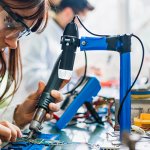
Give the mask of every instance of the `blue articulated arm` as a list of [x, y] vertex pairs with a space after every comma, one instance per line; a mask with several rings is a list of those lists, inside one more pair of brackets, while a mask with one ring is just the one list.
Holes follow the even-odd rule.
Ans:
[[65, 111], [59, 120], [57, 121], [56, 126], [58, 129], [62, 129], [69, 123], [76, 113], [79, 108], [85, 103], [88, 102], [90, 103], [93, 99], [93, 97], [97, 95], [97, 94], [100, 90], [101, 89], [99, 81], [94, 77], [88, 77], [86, 81], [86, 83], [84, 83], [84, 85], [78, 96], [75, 98]]
[[101, 37], [81, 37], [80, 42], [80, 47], [81, 51], [86, 51], [90, 50], [88, 51], [97, 50], [105, 50], [114, 51], [122, 53], [125, 53], [130, 52], [131, 48], [131, 35], [128, 35], [124, 34], [126, 35], [111, 36], [105, 37], [107, 36]]
[[[123, 35], [111, 36], [93, 37], [81, 37], [80, 42], [80, 47], [81, 51], [87, 51], [100, 50], [104, 50], [115, 51], [120, 53], [120, 105], [122, 102], [124, 97], [129, 89], [131, 85], [131, 66], [130, 61], [131, 43], [131, 35], [126, 35], [127, 34]], [[120, 126], [121, 138], [122, 136], [122, 132], [127, 131], [125, 132], [130, 132], [131, 124], [131, 96], [130, 92], [129, 92], [124, 103], [120, 116]]]

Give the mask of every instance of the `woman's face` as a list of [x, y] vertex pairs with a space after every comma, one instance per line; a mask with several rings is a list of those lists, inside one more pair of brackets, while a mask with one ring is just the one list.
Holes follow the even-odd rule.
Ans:
[[[12, 49], [16, 49], [17, 48], [17, 44], [18, 38], [23, 31], [25, 31], [26, 28], [21, 24], [15, 21], [0, 5], [0, 49], [2, 49], [8, 47]], [[20, 16], [26, 16], [31, 15], [35, 12], [36, 12], [37, 9], [36, 8], [34, 9], [26, 9], [28, 10], [22, 9], [23, 10], [15, 9], [11, 9], [12, 12], [19, 15]], [[23, 20], [25, 24], [29, 27], [31, 27], [35, 21], [36, 20]], [[14, 1], [10, 0], [4, 1], [6, 2], [13, 3], [14, 5]]]

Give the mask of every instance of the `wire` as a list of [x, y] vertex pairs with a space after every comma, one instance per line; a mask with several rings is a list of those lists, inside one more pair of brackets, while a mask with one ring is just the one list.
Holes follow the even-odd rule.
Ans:
[[[73, 89], [63, 94], [72, 94], [84, 81], [86, 77], [87, 69], [87, 56], [85, 51], [84, 50], [85, 58], [85, 69], [84, 74], [82, 80], [78, 83], [77, 84]], [[101, 35], [95, 34], [87, 29], [82, 22], [78, 15], [75, 15], [72, 21], [74, 22], [75, 18], [77, 18], [79, 22], [84, 29], [91, 34], [95, 36], [104, 36], [109, 37], [109, 35]]]
[[85, 62], [85, 68], [83, 76], [81, 80], [80, 79], [80, 83], [79, 81], [76, 86], [71, 90], [63, 94], [72, 94], [84, 81], [86, 77], [87, 71], [87, 55], [85, 51], [84, 50]]
[[[82, 78], [78, 84], [77, 82], [77, 85], [71, 90], [63, 94], [72, 94], [84, 81], [86, 77], [87, 69], [87, 56], [85, 51], [84, 50], [85, 58], [85, 69], [84, 74]], [[74, 22], [75, 18], [77, 18], [79, 22], [84, 29], [91, 34], [95, 36], [104, 36], [109, 37], [109, 35], [101, 35], [95, 34], [87, 29], [82, 22], [78, 15], [75, 15], [72, 21]]]
[[137, 80], [139, 76], [143, 65], [144, 59], [144, 53], [145, 49], [144, 51], [144, 46], [140, 38], [137, 36], [133, 34], [131, 35], [136, 38], [136, 40], [137, 38], [140, 43], [142, 47], [142, 58], [141, 62], [140, 67], [137, 74], [135, 79], [130, 87], [126, 93], [126, 95], [124, 96], [119, 108], [118, 113], [117, 120], [118, 118], [118, 122], [120, 125], [120, 116], [123, 106], [124, 103], [129, 93]]
[[[142, 53], [142, 58], [141, 62], [140, 67], [136, 76], [135, 79], [130, 87], [126, 93], [126, 95], [124, 96], [119, 108], [118, 113], [117, 120], [118, 118], [118, 122], [120, 125], [120, 115], [125, 101], [132, 88], [137, 80], [139, 76], [140, 75], [144, 60], [144, 53], [145, 49], [144, 51], [144, 46], [140, 38], [137, 36], [133, 34], [131, 36], [135, 37], [140, 43], [142, 47], [142, 49], [143, 55]], [[64, 94], [74, 93], [72, 92], [79, 87], [83, 82], [86, 76], [87, 62], [86, 52], [85, 54], [85, 70], [84, 75], [82, 79], [77, 85], [77, 86], [72, 89], [72, 90]], [[78, 15], [75, 15], [73, 19], [73, 21], [76, 17], [77, 18], [82, 27], [89, 33], [92, 35], [101, 37], [102, 36], [110, 37], [108, 36], [110, 35], [102, 35], [96, 34], [88, 30], [84, 25], [80, 19]]]
[[83, 124], [81, 123], [90, 124], [98, 123], [95, 121], [88, 121], [84, 120], [86, 121], [78, 121], [71, 123], [70, 123], [66, 126], [72, 126], [76, 125], [80, 123]]
[[109, 37], [111, 35], [102, 35], [96, 34], [87, 29], [83, 23], [82, 22], [79, 16], [77, 15], [74, 16], [78, 19], [79, 22], [86, 31], [92, 35], [97, 36], [104, 36]]
[[[144, 59], [144, 53], [145, 49], [144, 51], [144, 46], [140, 38], [137, 36], [133, 34], [131, 36], [135, 37], [140, 43], [142, 47], [142, 53], [143, 51], [142, 58], [139, 70], [137, 74], [135, 79], [130, 87], [126, 93], [126, 95], [124, 96], [119, 108], [118, 113], [118, 117], [117, 115], [119, 125], [120, 123], [120, 114], [122, 110], [123, 106], [124, 103], [129, 93], [137, 80], [139, 76], [143, 65]], [[80, 19], [78, 15], [74, 16], [77, 17], [77, 18], [79, 22], [86, 31], [95, 36], [104, 36], [109, 37], [109, 35], [102, 35], [96, 34], [88, 30], [84, 25]]]

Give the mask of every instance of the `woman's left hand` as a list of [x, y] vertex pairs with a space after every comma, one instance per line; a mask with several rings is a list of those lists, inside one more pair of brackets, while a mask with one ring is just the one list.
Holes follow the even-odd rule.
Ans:
[[[38, 86], [38, 90], [35, 92], [29, 95], [26, 99], [22, 104], [18, 105], [14, 114], [14, 118], [16, 125], [20, 126], [18, 127], [23, 127], [27, 124], [30, 123], [33, 117], [34, 113], [36, 109], [36, 107], [37, 101], [39, 97], [42, 93], [45, 87], [45, 84], [43, 82], [39, 82]], [[59, 108], [56, 103], [60, 102], [61, 100], [62, 102], [63, 97], [61, 93], [60, 92], [56, 90], [52, 90], [50, 94], [51, 96], [55, 98], [55, 103], [50, 103], [49, 106], [50, 111], [51, 109], [50, 113], [48, 113], [46, 114], [46, 118], [47, 120], [52, 118], [52, 113], [58, 111], [59, 109]]]

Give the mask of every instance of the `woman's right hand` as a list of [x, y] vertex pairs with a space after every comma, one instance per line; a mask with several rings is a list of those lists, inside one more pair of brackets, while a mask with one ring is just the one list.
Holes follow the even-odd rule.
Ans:
[[2, 142], [9, 142], [9, 141], [14, 142], [17, 140], [15, 139], [22, 136], [22, 134], [19, 128], [16, 126], [12, 124], [7, 121], [0, 121], [0, 144], [1, 146]]

